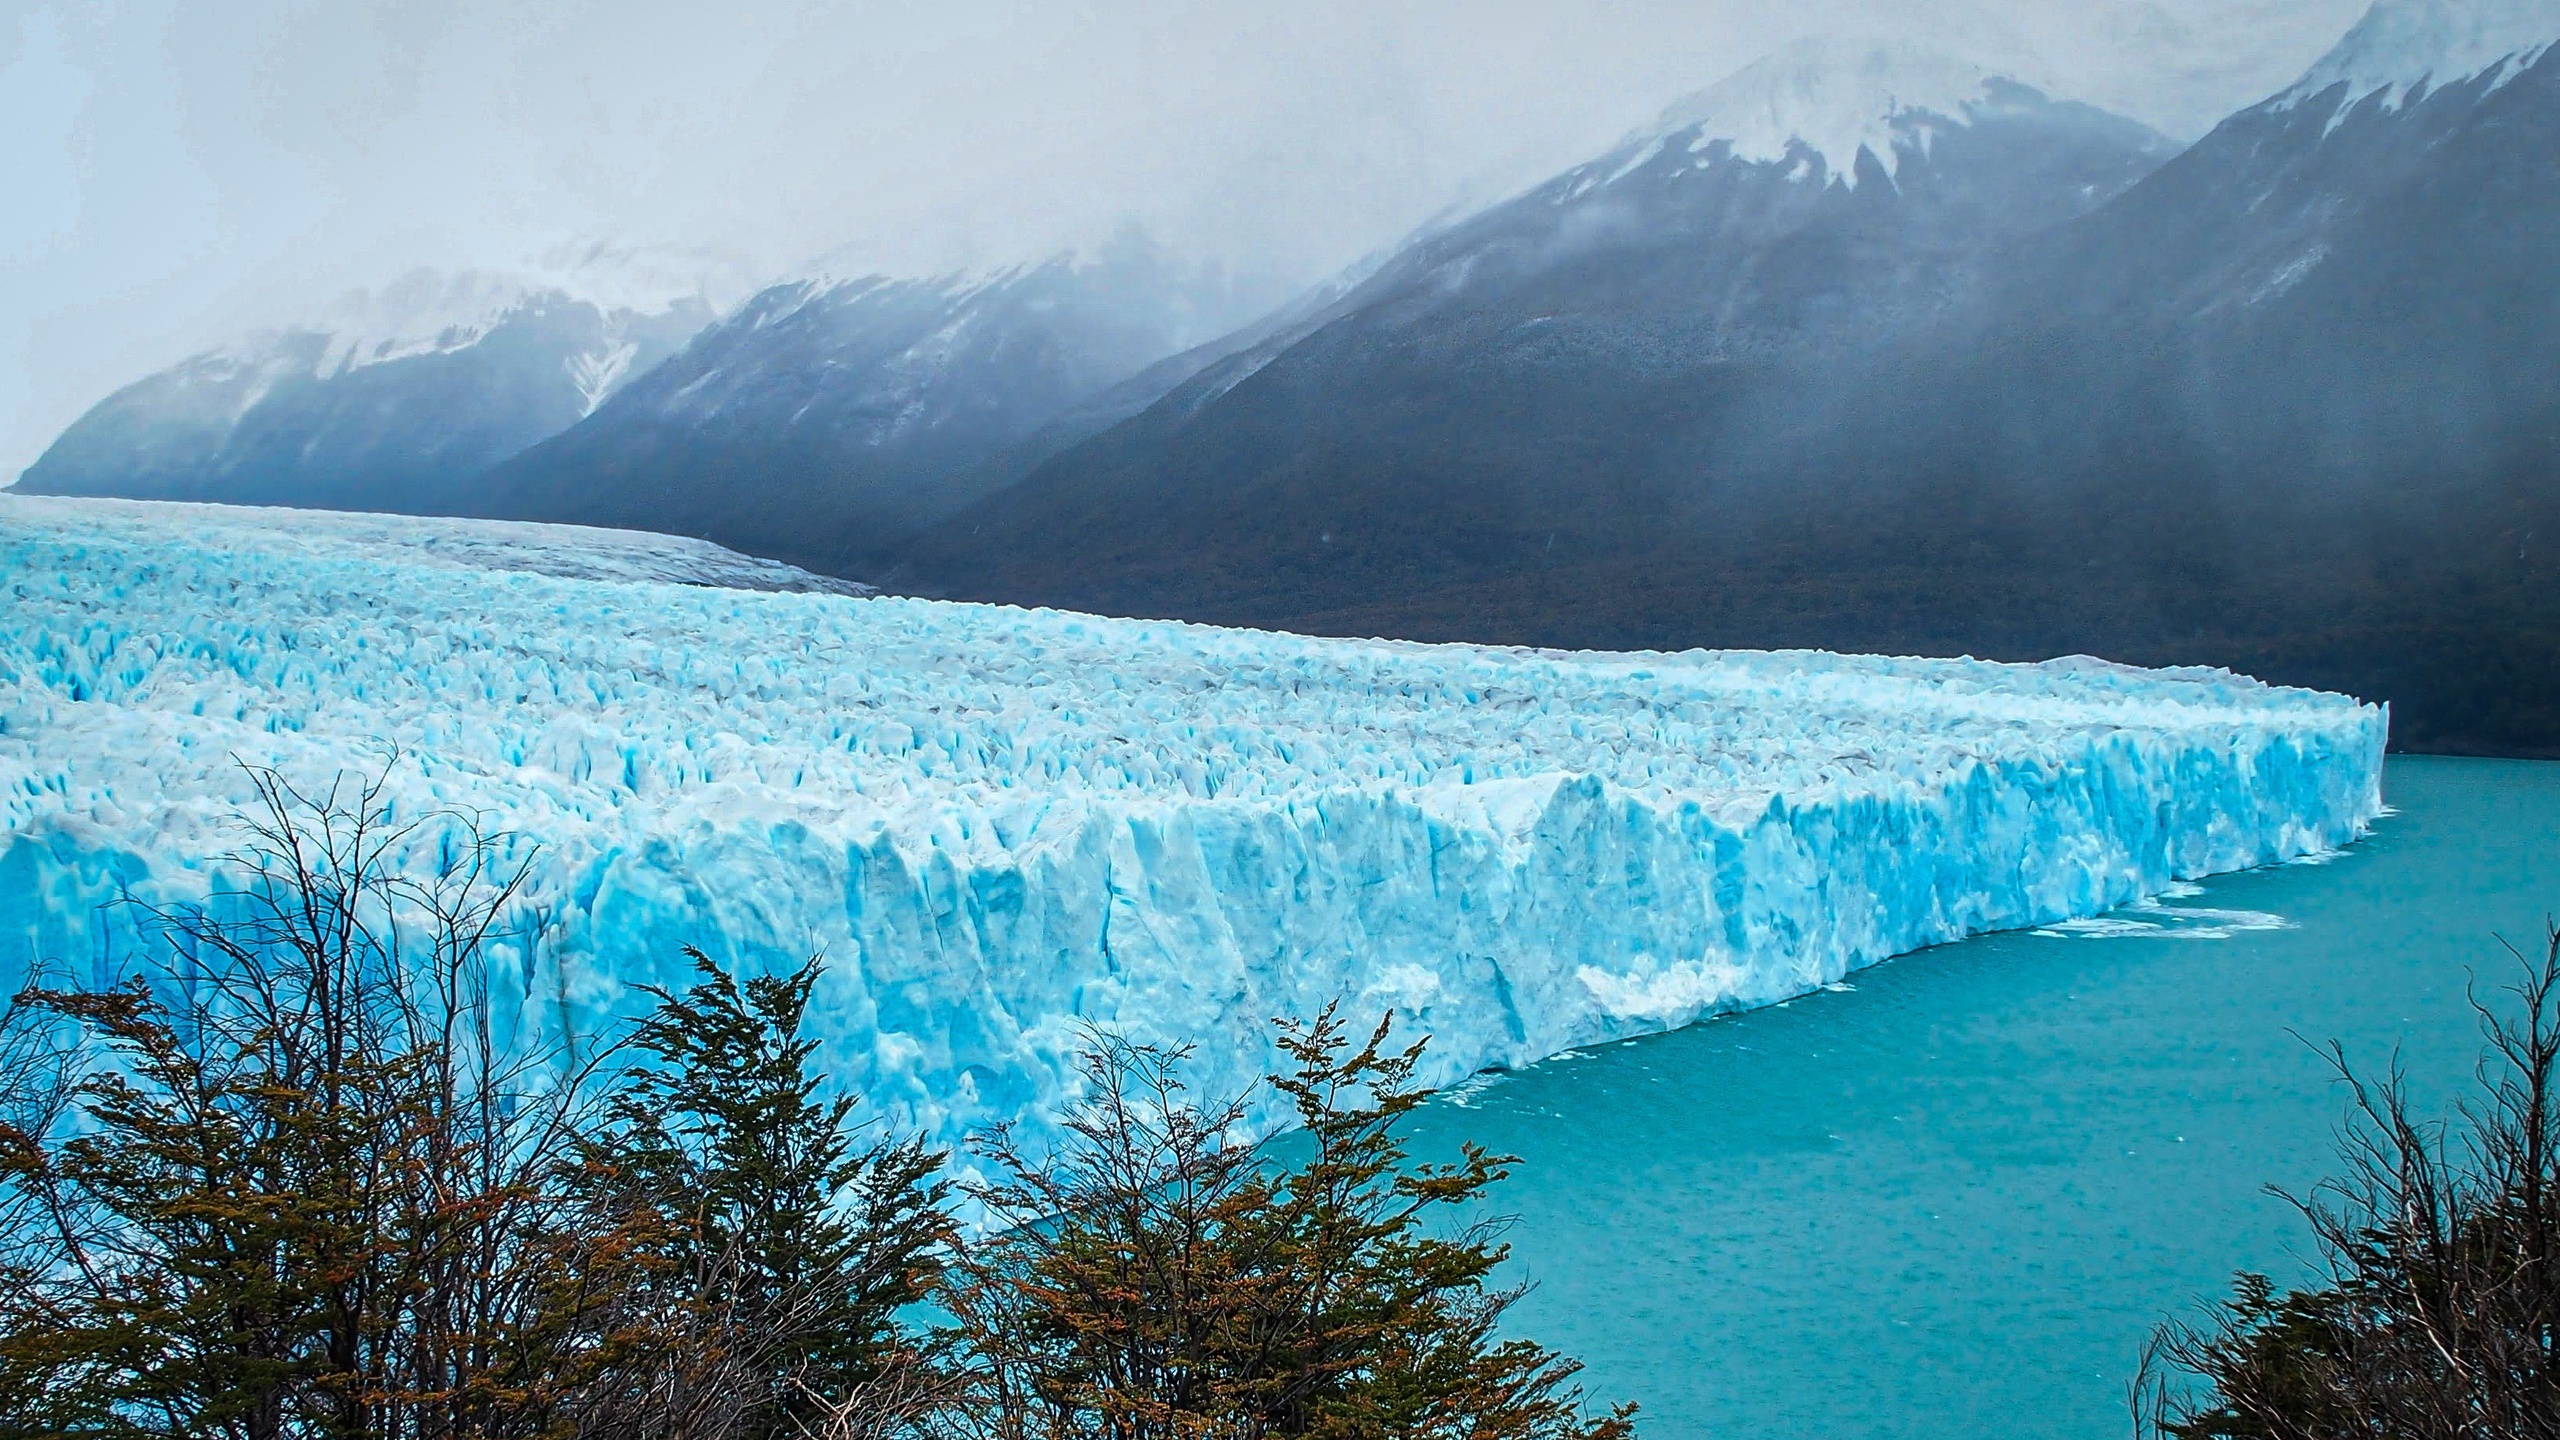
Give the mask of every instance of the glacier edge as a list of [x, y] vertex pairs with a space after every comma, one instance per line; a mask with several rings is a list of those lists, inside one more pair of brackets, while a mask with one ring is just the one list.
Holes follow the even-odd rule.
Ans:
[[245, 760], [311, 780], [402, 750], [389, 769], [402, 814], [476, 810], [519, 831], [536, 876], [502, 949], [516, 1030], [594, 1035], [632, 1008], [631, 984], [681, 981], [683, 942], [750, 970], [830, 957], [815, 1007], [830, 1069], [945, 1144], [998, 1121], [1041, 1129], [1067, 1099], [1084, 1025], [1197, 1046], [1193, 1077], [1207, 1091], [1241, 1089], [1272, 1062], [1267, 1020], [1342, 999], [1430, 1034], [1432, 1083], [1806, 993], [1875, 961], [1969, 935], [2091, 916], [2198, 878], [2341, 847], [2380, 814], [2384, 710], [2217, 673], [1733, 653], [1599, 656], [1331, 641], [924, 602], [758, 594], [397, 564], [330, 565], [244, 521], [212, 536], [138, 511], [0, 503], [15, 598], [0, 616], [0, 969], [100, 962], [118, 889], [172, 904], [203, 896]]

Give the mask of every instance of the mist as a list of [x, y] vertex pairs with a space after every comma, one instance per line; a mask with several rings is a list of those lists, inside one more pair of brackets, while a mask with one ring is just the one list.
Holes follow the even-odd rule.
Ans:
[[713, 9], [658, 1], [233, 0], [223, 6], [85, 2], [0, 6], [0, 359], [0, 478], [13, 477], [79, 412], [121, 384], [257, 325], [282, 323], [416, 266], [515, 265], [599, 240], [671, 249], [738, 289], [806, 266], [922, 273], [1031, 259], [1139, 226], [1178, 255], [1278, 286], [1310, 284], [1435, 218], [1498, 198], [1598, 152], [1675, 101], [1794, 37], [1827, 29], [1916, 31], [1957, 51], [2031, 54], [2052, 86], [2191, 140], [2221, 116], [2290, 82], [2353, 21], [2364, 0], [2005, 0], [1909, 17], [1903, 7], [1837, 0], [1777, 5], [1721, 0], [1588, 0], [1568, 6], [1485, 0], [1325, 0], [1257, 7], [1137, 0], [827, 4], [742, 0]]

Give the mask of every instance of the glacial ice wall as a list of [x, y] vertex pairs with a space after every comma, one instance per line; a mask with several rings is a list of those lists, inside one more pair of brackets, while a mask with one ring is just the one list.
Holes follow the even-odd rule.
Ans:
[[[632, 982], [680, 982], [685, 942], [747, 968], [829, 957], [818, 1006], [834, 1071], [944, 1141], [993, 1121], [1053, 1114], [1085, 1024], [1199, 1045], [1195, 1075], [1211, 1089], [1243, 1085], [1271, 1060], [1266, 1020], [1343, 998], [1430, 1032], [1435, 1081], [1798, 994], [1889, 956], [1975, 933], [2089, 916], [2194, 878], [2343, 845], [2380, 810], [2381, 709], [2212, 671], [2140, 671], [2079, 658], [2032, 666], [1791, 653], [1581, 654], [1305, 638], [1004, 608], [573, 578], [296, 539], [293, 514], [0, 498], [0, 980], [36, 959], [111, 967], [117, 891], [177, 903], [205, 894], [253, 762], [308, 783], [387, 766], [399, 813], [475, 812], [514, 832], [536, 868], [506, 940], [508, 1025], [590, 1035], [633, 1006]], [[522, 547], [574, 548], [577, 537], [527, 526]]]

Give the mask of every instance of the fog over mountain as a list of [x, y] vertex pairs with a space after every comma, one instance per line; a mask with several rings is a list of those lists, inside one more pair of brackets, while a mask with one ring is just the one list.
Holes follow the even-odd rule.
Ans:
[[[2560, 754], [2560, 590], [2547, 541], [2560, 527], [2560, 6], [2538, 0], [2383, 0], [2321, 61], [2166, 164], [2134, 127], [1982, 75], [1977, 101], [1950, 104], [1961, 69], [1896, 49], [1736, 81], [1795, 110], [1708, 101], [1702, 128], [1663, 131], [1401, 255], [1329, 317], [1205, 400], [1179, 392], [924, 537], [901, 581], [962, 595], [1317, 631], [1600, 647], [1772, 646], [2211, 663], [2393, 701], [2397, 741], [2422, 748]], [[1810, 136], [1857, 148], [1853, 169], [1816, 150]], [[1886, 150], [1855, 122], [1886, 116]]]
[[125, 386], [81, 417], [24, 473], [19, 485], [30, 492], [450, 513], [464, 481], [587, 416], [629, 381], [656, 368], [735, 299], [737, 279], [698, 257], [589, 246], [544, 272], [416, 271], [277, 329], [253, 334]]
[[[1371, 233], [1320, 206], [1238, 247], [1268, 194], [1209, 223], [1122, 213], [1109, 230], [1024, 257], [933, 267], [931, 227], [855, 236], [722, 299], [701, 285], [583, 297], [577, 286], [465, 268], [374, 291], [414, 299], [403, 319], [367, 301], [206, 352], [127, 384], [67, 429], [20, 482], [27, 489], [442, 512], [644, 527], [921, 594], [1347, 634], [1567, 647], [1775, 647], [2225, 665], [2395, 705], [2396, 741], [2409, 747], [2560, 755], [2560, 0], [2378, 0], [2190, 142], [2106, 100], [2087, 39], [2059, 59], [2021, 10], [1811, 27], [1486, 203], [1446, 205], [1317, 283], [1292, 284], [1306, 260]], [[1393, 128], [1308, 129], [1300, 151], [1245, 169], [1283, 195], [1315, 173], [1371, 221], [1465, 187], [1405, 188], [1318, 161], [1330, 134], [1392, 149]], [[1110, 191], [984, 232], [1018, 246], [1097, 222]], [[588, 247], [586, 255], [718, 255], [716, 247]]]
[[1298, 627], [1343, 622], [1467, 629], [1435, 593], [1490, 580], [1545, 614], [1558, 607], [1534, 575], [1659, 541], [1716, 480], [1687, 450], [1761, 393], [1810, 394], [1894, 343], [1982, 302], [2008, 245], [2099, 209], [2171, 158], [2176, 144], [2140, 123], [2042, 93], [1999, 68], [1904, 39], [1847, 36], [1799, 41], [1682, 101], [1607, 153], [1402, 250], [1324, 309], [1187, 382], [1142, 414], [1057, 457], [916, 545], [884, 577], [979, 596]]
[[0, 10], [0, 116], [10, 203], [0, 207], [0, 477], [14, 476], [90, 406], [132, 381], [422, 267], [445, 273], [518, 269], [569, 241], [678, 247], [728, 256], [756, 280], [784, 279], [833, 250], [904, 279], [1025, 264], [1103, 243], [1133, 220], [1183, 258], [1313, 286], [1441, 213], [1498, 200], [1604, 149], [1670, 101], [1794, 39], [1910, 22], [1969, 56], [1995, 46], [2034, 51], [2055, 88], [2187, 139], [2299, 73], [2358, 13], [2357, 0], [1997, 0], [1912, 8], [1879, 0], [1814, 0], [1778, 8], [1735, 0], [1602, 0], [1568, 6], [1512, 0], [1316, 0], [1274, 8], [1131, 0], [1062, 7], [975, 0], [938, 5], [742, 0], [713, 16], [670, 0], [463, 0], [435, 7], [387, 0], [336, 3], [23, 0]]
[[[773, 285], [571, 427], [478, 478], [451, 503], [460, 512], [519, 519], [543, 518], [698, 535], [766, 555], [799, 554], [842, 569], [877, 560], [919, 529], [1016, 477], [1006, 452], [1169, 357], [1229, 334], [1283, 298], [1274, 287], [1176, 261], [1136, 234], [1086, 254], [1070, 252], [1033, 265], [920, 279], [820, 272]], [[1063, 445], [1063, 438], [1027, 457], [1021, 469]]]

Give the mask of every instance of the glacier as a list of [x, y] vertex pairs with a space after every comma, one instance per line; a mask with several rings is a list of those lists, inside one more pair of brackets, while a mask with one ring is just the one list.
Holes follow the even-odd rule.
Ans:
[[[398, 816], [483, 815], [534, 868], [501, 940], [503, 1034], [589, 1039], [635, 1008], [634, 982], [681, 983], [685, 943], [749, 970], [829, 959], [814, 1009], [831, 1071], [944, 1143], [1006, 1120], [1039, 1134], [1073, 1093], [1072, 1053], [1093, 1026], [1196, 1047], [1192, 1077], [1212, 1092], [1242, 1088], [1274, 1059], [1267, 1022], [1336, 1000], [1429, 1034], [1432, 1083], [1806, 993], [1888, 957], [1984, 931], [2086, 920], [2206, 875], [2320, 854], [2353, 840], [2380, 811], [2384, 709], [2212, 670], [2138, 670], [2080, 657], [2034, 665], [1786, 653], [1601, 654], [1338, 640], [906, 599], [714, 586], [773, 573], [757, 563], [612, 531], [0, 496], [0, 980], [42, 962], [113, 971], [119, 893], [176, 905], [208, 894], [253, 763], [305, 784], [383, 772]], [[692, 555], [700, 568], [632, 572], [631, 554]]]
[[106, 498], [58, 499], [0, 494], [11, 517], [77, 534], [92, 522], [129, 532], [183, 526], [193, 547], [228, 552], [247, 545], [276, 558], [378, 563], [470, 572], [521, 571], [563, 578], [665, 583], [740, 590], [870, 595], [875, 588], [740, 553], [691, 537], [563, 524]]

